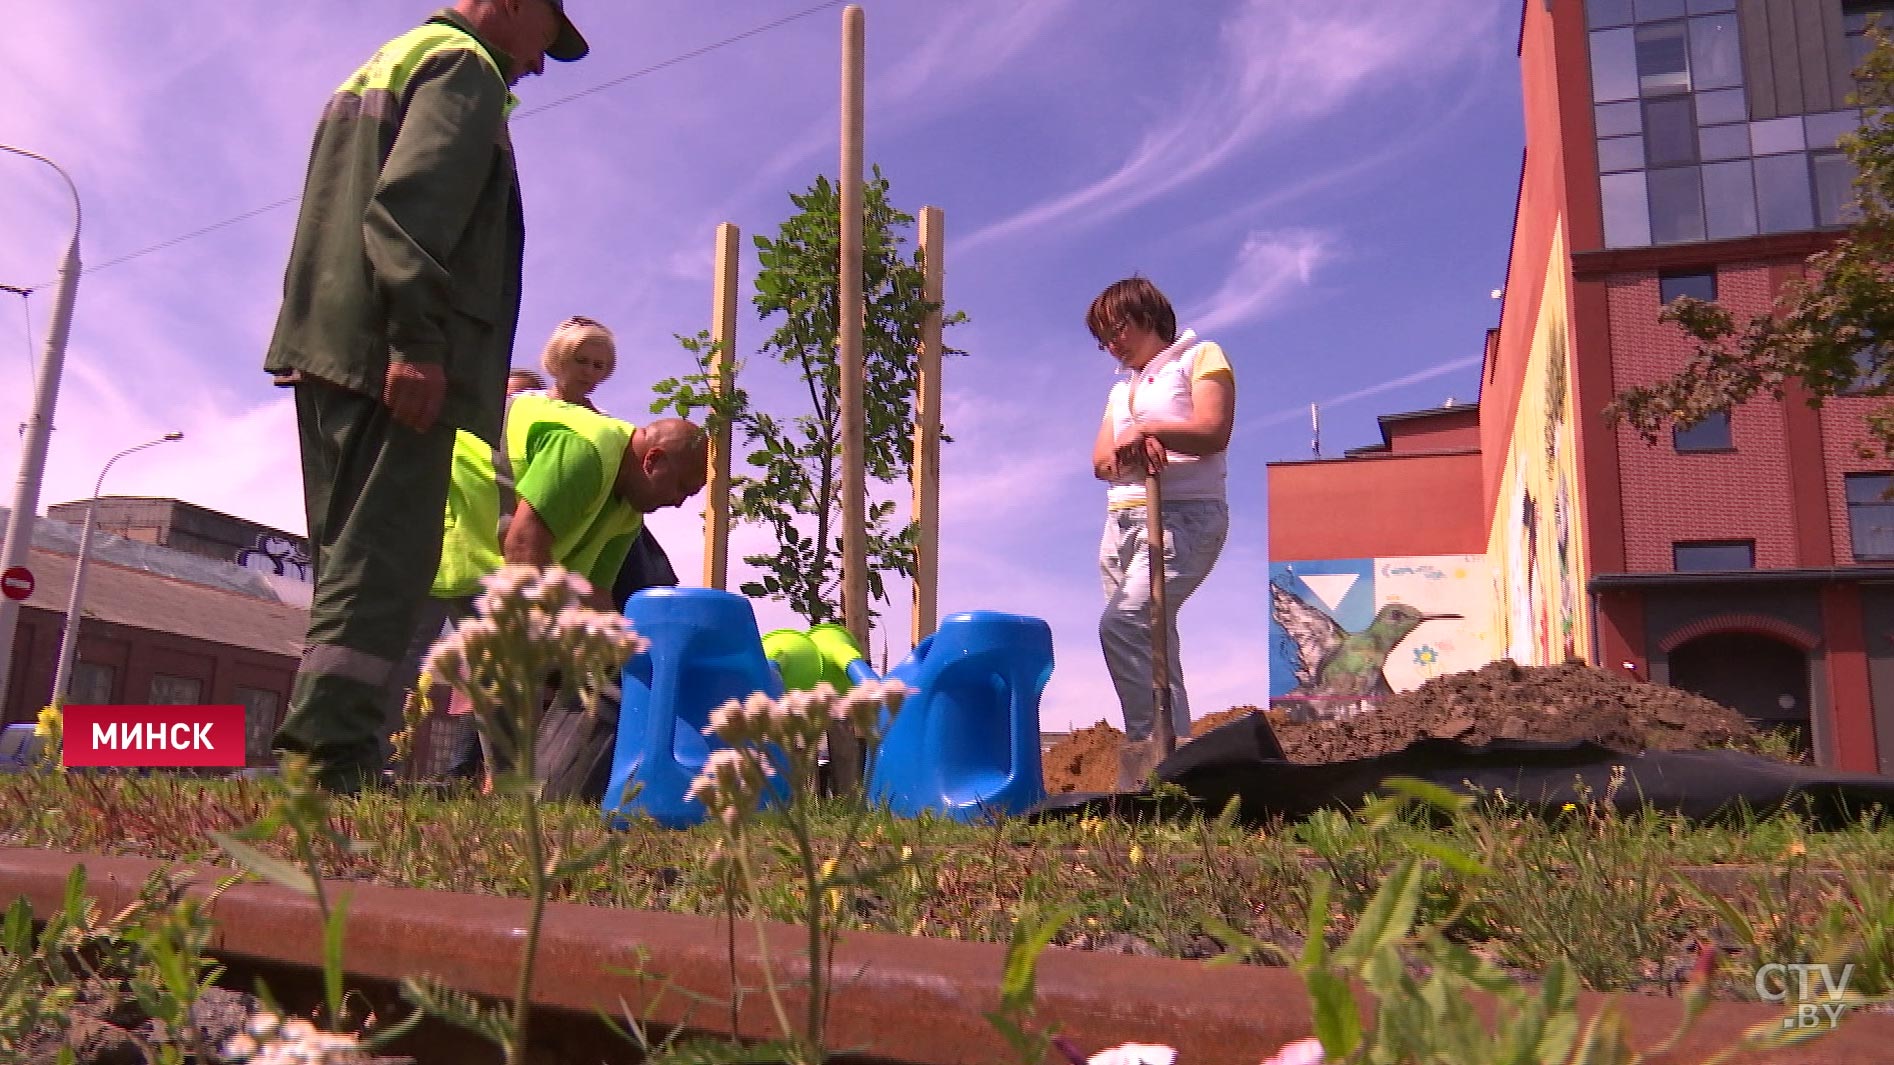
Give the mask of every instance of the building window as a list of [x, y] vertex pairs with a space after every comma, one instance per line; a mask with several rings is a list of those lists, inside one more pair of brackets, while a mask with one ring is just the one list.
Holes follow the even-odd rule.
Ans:
[[1698, 137], [1692, 104], [1689, 97], [1680, 95], [1647, 101], [1644, 106], [1645, 156], [1649, 167], [1660, 167], [1696, 163], [1698, 159]]
[[1813, 228], [1814, 220], [1811, 180], [1806, 152], [1793, 153], [1760, 157], [1753, 161], [1760, 227], [1763, 233], [1800, 231]]
[[1813, 152], [1811, 160], [1814, 172], [1817, 222], [1820, 226], [1831, 227], [1851, 225], [1861, 220], [1854, 187], [1856, 173], [1853, 161], [1840, 151]]
[[1641, 107], [1636, 101], [1622, 101], [1614, 103], [1600, 104], [1595, 107], [1595, 132], [1598, 137], [1634, 136], [1642, 133]]
[[68, 685], [67, 702], [76, 705], [103, 705], [112, 703], [115, 670], [111, 665], [80, 661], [75, 664]]
[[1717, 16], [1690, 19], [1689, 33], [1691, 88], [1698, 90], [1729, 88], [1742, 85], [1742, 70], [1737, 19], [1732, 13]]
[[244, 707], [246, 743], [246, 760], [253, 765], [263, 765], [269, 762], [273, 736], [276, 729], [280, 697], [276, 691], [238, 686], [235, 690], [236, 701]]
[[1890, 351], [1887, 345], [1877, 342], [1871, 331], [1862, 328], [1860, 342], [1851, 354], [1854, 370], [1854, 378], [1841, 394], [1848, 395], [1874, 395], [1885, 394], [1889, 381], [1890, 363], [1894, 363], [1894, 351]]
[[1724, 452], [1733, 450], [1729, 412], [1717, 411], [1709, 414], [1692, 426], [1673, 428], [1673, 443], [1675, 451], [1680, 453], [1699, 452]]
[[1858, 71], [1873, 46], [1873, 40], [1868, 34], [1869, 25], [1872, 21], [1885, 31], [1894, 29], [1894, 3], [1887, 0], [1848, 0], [1844, 4], [1843, 24], [1845, 37], [1853, 68]]
[[1652, 242], [1645, 172], [1640, 170], [1627, 173], [1608, 174], [1601, 177], [1605, 237], [1607, 246], [1615, 248], [1645, 246]]
[[1805, 127], [1801, 116], [1785, 117], [1749, 123], [1752, 155], [1759, 156], [1801, 151], [1806, 147]]
[[1894, 474], [1866, 473], [1845, 475], [1845, 496], [1848, 508], [1852, 551], [1857, 560], [1894, 560], [1894, 499], [1889, 498], [1890, 490], [1894, 490]]
[[153, 674], [149, 690], [149, 703], [153, 705], [192, 705], [200, 703], [202, 686], [200, 679], [159, 674]]
[[1594, 102], [1599, 103], [1621, 100], [1635, 100], [1639, 95], [1638, 56], [1633, 30], [1625, 28], [1600, 31], [1591, 34], [1591, 62]]
[[1654, 243], [1676, 243], [1702, 240], [1705, 232], [1702, 192], [1699, 167], [1687, 166], [1648, 171], [1648, 183], [1651, 237]]
[[1740, 160], [1747, 166], [1750, 154], [1750, 140], [1747, 122], [1739, 122], [1734, 124], [1706, 126], [1698, 132], [1699, 154], [1705, 161]]
[[1673, 565], [1676, 572], [1712, 572], [1754, 569], [1754, 540], [1679, 542], [1673, 545]]
[[1629, 23], [1633, 21], [1633, 6], [1630, 0], [1586, 0], [1588, 28], [1596, 30]]
[[1635, 54], [1640, 95], [1648, 97], [1666, 94], [1687, 92], [1690, 88], [1689, 54], [1686, 42], [1686, 25], [1682, 20], [1638, 26], [1635, 32]]
[[1666, 305], [1681, 297], [1688, 297], [1706, 302], [1714, 302], [1717, 298], [1717, 283], [1714, 269], [1685, 272], [1669, 272], [1659, 275], [1659, 304]]
[[1642, 138], [1637, 136], [1600, 138], [1598, 142], [1599, 164], [1602, 173], [1642, 170], [1645, 165], [1644, 143]]
[[1706, 219], [1706, 236], [1713, 240], [1755, 235], [1758, 231], [1759, 221], [1757, 214], [1752, 161], [1745, 157], [1728, 162], [1709, 163], [1702, 167], [1703, 189]]
[[[1859, 127], [1859, 110], [1839, 110], [1750, 121], [1743, 71], [1742, 25], [1735, 0], [1587, 0], [1597, 158], [1606, 248], [1621, 248], [1682, 243], [1847, 226], [1860, 220], [1851, 208], [1852, 176], [1846, 157], [1837, 151], [1837, 138]], [[1894, 26], [1894, 0], [1846, 3], [1850, 47], [1862, 47], [1869, 13], [1886, 10], [1883, 21]]]
[[1810, 150], [1838, 148], [1841, 137], [1855, 133], [1860, 128], [1861, 116], [1859, 109], [1843, 110], [1804, 115], [1805, 142]]

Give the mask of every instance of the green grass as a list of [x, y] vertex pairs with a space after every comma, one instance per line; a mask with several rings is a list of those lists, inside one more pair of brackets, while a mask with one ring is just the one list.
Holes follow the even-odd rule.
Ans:
[[[1457, 917], [1451, 933], [1483, 955], [1526, 975], [1563, 953], [1588, 988], [1656, 990], [1695, 936], [1705, 936], [1757, 963], [1809, 960], [1854, 942], [1872, 979], [1885, 985], [1894, 966], [1887, 887], [1894, 874], [1894, 826], [1876, 815], [1840, 832], [1815, 832], [1790, 815], [1708, 827], [1657, 814], [1621, 817], [1593, 805], [1551, 820], [1523, 817], [1490, 800], [1450, 825], [1404, 826], [1490, 866], [1473, 907]], [[1221, 949], [1207, 932], [1218, 923], [1295, 951], [1307, 925], [1311, 873], [1325, 870], [1336, 884], [1332, 936], [1345, 936], [1384, 877], [1411, 849], [1395, 834], [1336, 814], [1257, 830], [1215, 820], [1135, 825], [1097, 818], [1038, 824], [1015, 820], [977, 826], [876, 814], [857, 845], [864, 859], [911, 857], [911, 862], [857, 898], [842, 920], [855, 929], [1004, 943], [1022, 913], [1075, 910], [1059, 943], [1201, 958]], [[0, 777], [0, 844], [232, 866], [210, 837], [257, 821], [270, 796], [261, 782], [168, 776], [26, 774]], [[354, 855], [330, 846], [321, 857], [330, 879], [515, 896], [527, 894], [523, 821], [518, 807], [461, 790], [401, 789], [335, 803], [331, 827], [371, 846]], [[708, 828], [672, 832], [647, 822], [609, 833], [591, 805], [548, 803], [541, 820], [566, 854], [603, 844], [602, 860], [551, 885], [552, 901], [716, 915], [727, 912], [722, 881], [709, 871], [718, 834]], [[797, 922], [807, 903], [795, 870], [765, 864], [758, 898], [766, 917]], [[1753, 866], [1723, 903], [1690, 888], [1684, 870], [1719, 865]], [[1464, 874], [1430, 861], [1423, 913], [1462, 892]], [[835, 802], [818, 809], [817, 830], [840, 833], [850, 810]], [[1733, 970], [1720, 993], [1741, 994], [1747, 978]], [[290, 858], [288, 832], [261, 847]], [[764, 833], [780, 829], [766, 814]]]

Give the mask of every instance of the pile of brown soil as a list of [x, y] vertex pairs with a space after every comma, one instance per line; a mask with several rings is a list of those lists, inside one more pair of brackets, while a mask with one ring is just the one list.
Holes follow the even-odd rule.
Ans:
[[1119, 754], [1124, 738], [1123, 733], [1101, 720], [1091, 727], [1075, 731], [1048, 751], [1042, 758], [1042, 771], [1049, 794], [1075, 792], [1110, 792], [1116, 790], [1119, 767]]
[[1290, 759], [1307, 762], [1341, 761], [1392, 752], [1423, 738], [1452, 739], [1477, 746], [1499, 738], [1561, 742], [1591, 741], [1621, 752], [1700, 749], [1722, 746], [1753, 732], [1743, 715], [1701, 696], [1575, 662], [1549, 667], [1526, 667], [1501, 659], [1474, 671], [1434, 678], [1417, 689], [1389, 697], [1380, 710], [1344, 721], [1275, 725], [1276, 731]]
[[[1344, 761], [1391, 753], [1424, 738], [1445, 738], [1476, 745], [1499, 739], [1595, 742], [1618, 751], [1700, 749], [1720, 746], [1752, 734], [1750, 724], [1737, 712], [1700, 696], [1574, 662], [1552, 667], [1526, 667], [1501, 659], [1475, 671], [1432, 678], [1418, 689], [1389, 697], [1379, 710], [1346, 720], [1292, 724], [1271, 713], [1271, 724], [1289, 759], [1305, 763]], [[1065, 739], [1044, 756], [1044, 775], [1049, 793], [1113, 790], [1122, 733], [1102, 722]], [[1260, 710], [1244, 705], [1193, 722], [1194, 736]]]

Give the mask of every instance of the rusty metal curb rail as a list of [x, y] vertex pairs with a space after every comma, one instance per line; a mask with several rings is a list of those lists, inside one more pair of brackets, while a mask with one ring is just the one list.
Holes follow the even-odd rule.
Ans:
[[[1293, 972], [1261, 967], [1208, 968], [1200, 963], [1053, 949], [1040, 961], [1038, 1016], [1092, 1048], [1128, 1041], [1169, 1043], [1187, 1065], [1254, 1062], [1311, 1031], [1306, 996]], [[996, 945], [858, 932], [841, 938], [829, 1045], [860, 1050], [867, 1058], [920, 1065], [969, 1065], [1007, 1060], [1007, 1050], [982, 1016], [996, 1005], [1004, 948]], [[724, 923], [717, 918], [560, 904], [548, 906], [534, 1002], [557, 1010], [619, 1012], [621, 999], [634, 1014], [708, 1033], [729, 1033], [730, 1010], [690, 1005], [684, 995], [661, 994], [660, 981], [727, 1002], [731, 985]], [[388, 981], [425, 971], [471, 992], [509, 996], [527, 907], [520, 899], [346, 884], [351, 897], [345, 957], [351, 972]], [[321, 934], [313, 908], [304, 897], [274, 885], [245, 883], [216, 901], [214, 955], [315, 967], [321, 962]], [[90, 893], [106, 908], [123, 906], [160, 862], [29, 849], [0, 848], [0, 906], [24, 895], [42, 916], [57, 908], [71, 867], [86, 865]], [[1732, 1060], [1783, 1065], [1885, 1063], [1894, 1040], [1894, 1014], [1851, 1017], [1838, 1032], [1808, 1047]], [[1774, 1011], [1746, 1003], [1713, 1004], [1680, 1052], [1651, 1062], [1698, 1063]], [[1617, 1000], [1640, 1046], [1667, 1036], [1682, 1012], [1676, 999], [1628, 996]], [[804, 934], [791, 926], [774, 926], [770, 938], [781, 976], [794, 980]], [[742, 1034], [755, 1038], [771, 1028], [761, 996], [748, 995], [740, 1012]], [[738, 980], [759, 987], [760, 968], [746, 928], [738, 934]], [[647, 980], [612, 974], [637, 966], [641, 950]], [[208, 887], [220, 873], [201, 869], [197, 881]], [[1607, 1000], [1595, 994], [1586, 998], [1587, 1012]]]

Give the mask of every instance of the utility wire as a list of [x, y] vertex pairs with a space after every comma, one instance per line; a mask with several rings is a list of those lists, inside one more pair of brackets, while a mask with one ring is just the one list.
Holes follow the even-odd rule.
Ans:
[[843, 3], [847, 0], [825, 0], [823, 2], [712, 43], [661, 61], [633, 72], [576, 92], [564, 97], [520, 111], [519, 117], [530, 117], [596, 93], [705, 55], [724, 47], [754, 37]]
[[[825, 0], [820, 3], [741, 32], [557, 99], [517, 112], [516, 118], [527, 118], [706, 55], [727, 46], [747, 40], [841, 4], [847, 0]], [[291, 196], [243, 213], [86, 268], [89, 274], [161, 251], [298, 202], [300, 196]], [[29, 294], [34, 290], [0, 286], [0, 290]]]
[[130, 253], [113, 258], [85, 268], [87, 273], [92, 273], [139, 258], [146, 255], [158, 252], [297, 202], [300, 197], [292, 196], [243, 213]]

